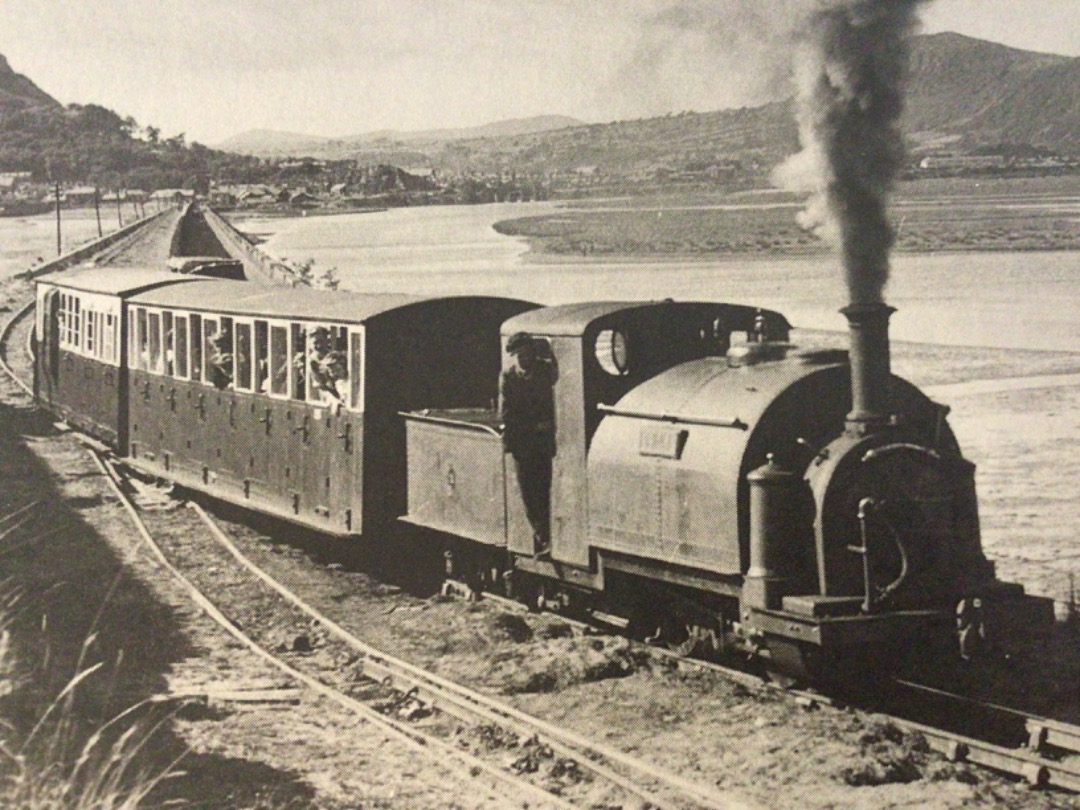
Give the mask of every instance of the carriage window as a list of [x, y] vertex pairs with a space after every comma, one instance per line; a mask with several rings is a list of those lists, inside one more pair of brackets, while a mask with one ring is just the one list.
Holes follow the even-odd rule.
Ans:
[[128, 351], [127, 364], [130, 369], [137, 368], [137, 320], [136, 311], [133, 307], [129, 312], [128, 337], [127, 345]]
[[81, 320], [80, 299], [75, 296], [73, 306], [73, 311], [71, 335], [71, 342], [74, 347], [78, 348], [80, 344]]
[[252, 325], [247, 323], [235, 323], [235, 380], [237, 390], [252, 391]]
[[102, 335], [102, 350], [103, 358], [108, 362], [113, 363], [117, 362], [116, 349], [116, 317], [110, 313], [104, 315], [104, 329]]
[[84, 348], [87, 356], [93, 356], [95, 349], [95, 320], [97, 313], [90, 311], [85, 311], [85, 329]]
[[188, 321], [186, 316], [178, 316], [175, 320], [175, 373], [177, 377], [186, 379], [188, 376]]
[[207, 318], [203, 320], [203, 338], [202, 355], [204, 363], [203, 372], [203, 379], [208, 383], [213, 384], [214, 377], [213, 370], [213, 365], [214, 343], [217, 337], [218, 324], [214, 319]]
[[364, 405], [362, 380], [363, 376], [363, 350], [364, 336], [362, 331], [357, 330], [352, 332], [351, 337], [350, 369], [351, 387], [351, 398], [350, 405], [354, 410], [363, 411]]
[[139, 308], [137, 311], [137, 323], [136, 340], [137, 360], [136, 367], [140, 370], [145, 371], [149, 369], [149, 346], [147, 313], [145, 309]]
[[234, 367], [233, 348], [233, 322], [231, 318], [223, 317], [220, 321], [220, 325], [207, 321], [208, 328], [212, 323], [214, 331], [211, 337], [207, 341], [205, 350], [206, 354], [207, 371], [206, 380], [219, 389], [226, 389], [233, 384]]
[[148, 370], [161, 374], [162, 366], [161, 323], [161, 317], [159, 313], [149, 313], [148, 318], [148, 337], [149, 341]]
[[175, 337], [173, 327], [173, 314], [170, 312], [163, 312], [162, 317], [164, 373], [170, 376], [174, 373], [175, 348]]
[[190, 320], [191, 358], [190, 368], [192, 380], [199, 381], [203, 378], [202, 371], [203, 358], [202, 345], [202, 319], [200, 315], [192, 314]]
[[306, 353], [307, 339], [307, 327], [294, 323], [291, 327], [291, 349], [292, 357], [291, 368], [293, 379], [292, 389], [294, 398], [303, 401], [306, 397], [307, 365]]
[[344, 327], [334, 326], [320, 326], [311, 330], [308, 341], [308, 370], [309, 374], [308, 401], [316, 403], [343, 403], [349, 392], [348, 377], [348, 354], [347, 331]]
[[267, 388], [267, 381], [269, 370], [269, 364], [268, 325], [266, 321], [256, 320], [255, 324], [254, 341], [254, 360], [253, 371], [255, 376], [253, 389], [258, 392], [265, 392]]
[[285, 326], [270, 326], [269, 348], [270, 384], [270, 394], [287, 396], [290, 364], [290, 358], [288, 348], [288, 331]]
[[61, 344], [67, 344], [66, 325], [66, 313], [67, 297], [65, 293], [59, 293], [59, 303], [57, 311], [58, 337]]
[[629, 346], [627, 338], [624, 332], [618, 329], [606, 329], [598, 333], [594, 346], [595, 356], [599, 364], [604, 371], [613, 376], [623, 376], [628, 373], [629, 351]]

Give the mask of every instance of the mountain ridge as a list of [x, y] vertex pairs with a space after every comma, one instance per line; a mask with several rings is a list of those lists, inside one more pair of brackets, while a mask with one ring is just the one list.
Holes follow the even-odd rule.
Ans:
[[[450, 170], [495, 170], [508, 164], [526, 171], [571, 170], [581, 166], [639, 166], [733, 161], [741, 164], [776, 161], [796, 148], [791, 100], [755, 107], [597, 124], [580, 123], [532, 132], [481, 135], [449, 138], [439, 138], [440, 130], [417, 133], [378, 132], [352, 138], [319, 138], [306, 144], [308, 156], [430, 166]], [[912, 153], [921, 154], [945, 147], [965, 151], [1011, 143], [1067, 153], [1080, 153], [1080, 58], [1020, 49], [951, 32], [913, 37], [907, 101], [902, 126]], [[635, 139], [661, 138], [663, 142], [632, 144]], [[763, 132], [747, 133], [752, 127], [767, 127]], [[788, 118], [776, 113], [786, 109]]]
[[336, 148], [359, 148], [384, 142], [408, 144], [438, 142], [478, 138], [522, 135], [583, 125], [579, 119], [557, 115], [538, 115], [522, 118], [505, 119], [476, 126], [412, 131], [385, 129], [343, 136], [306, 135], [298, 133], [265, 129], [248, 130], [214, 144], [214, 148], [241, 151], [245, 149], [260, 148], [259, 156], [280, 156], [281, 151], [309, 145], [317, 147], [332, 145]]

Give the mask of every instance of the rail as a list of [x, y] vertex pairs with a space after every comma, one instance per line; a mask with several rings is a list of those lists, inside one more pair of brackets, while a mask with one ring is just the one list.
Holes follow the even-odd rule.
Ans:
[[32, 312], [36, 302], [32, 299], [8, 318], [0, 331], [0, 369], [16, 385], [33, 398], [34, 393], [33, 388], [24, 381], [15, 371], [7, 361], [7, 348], [12, 333], [20, 320]]
[[120, 502], [143, 542], [155, 559], [186, 592], [191, 600], [209, 617], [246, 649], [304, 686], [350, 711], [429, 758], [436, 764], [448, 769], [448, 762], [458, 763], [461, 772], [474, 780], [482, 774], [498, 786], [498, 792], [506, 799], [520, 801], [526, 797], [540, 805], [572, 810], [572, 805], [550, 792], [521, 779], [436, 737], [391, 718], [300, 670], [268, 651], [241, 629], [211, 602], [193, 582], [168, 559], [132, 502], [122, 489], [119, 475], [111, 464], [106, 463], [91, 446], [87, 451], [106, 479], [110, 488]]

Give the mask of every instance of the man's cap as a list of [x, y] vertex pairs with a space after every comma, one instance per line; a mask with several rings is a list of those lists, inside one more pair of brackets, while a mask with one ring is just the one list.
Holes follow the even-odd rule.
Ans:
[[512, 335], [509, 339], [506, 346], [506, 351], [511, 354], [515, 353], [525, 347], [532, 345], [532, 337], [527, 333], [523, 332], [519, 332]]

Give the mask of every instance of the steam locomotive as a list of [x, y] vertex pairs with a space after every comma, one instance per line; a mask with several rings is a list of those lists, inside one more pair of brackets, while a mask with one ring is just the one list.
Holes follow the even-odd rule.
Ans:
[[[791, 326], [780, 313], [739, 305], [671, 301], [585, 303], [544, 307], [512, 299], [476, 296], [433, 298], [290, 289], [148, 268], [86, 268], [38, 279], [35, 387], [39, 404], [110, 445], [134, 468], [218, 498], [339, 536], [358, 537], [392, 555], [405, 527], [445, 549], [454, 573], [477, 587], [508, 587], [520, 598], [550, 609], [591, 612], [639, 636], [680, 649], [750, 652], [819, 680], [926, 645], [969, 656], [995, 624], [1052, 622], [1052, 604], [997, 579], [981, 548], [973, 465], [963, 458], [943, 407], [889, 371], [888, 306], [880, 302], [847, 306], [851, 352], [800, 348], [789, 341]], [[510, 365], [505, 343], [521, 331], [529, 335], [554, 369], [555, 452], [552, 461], [550, 549], [538, 555], [494, 404], [499, 374]]]

